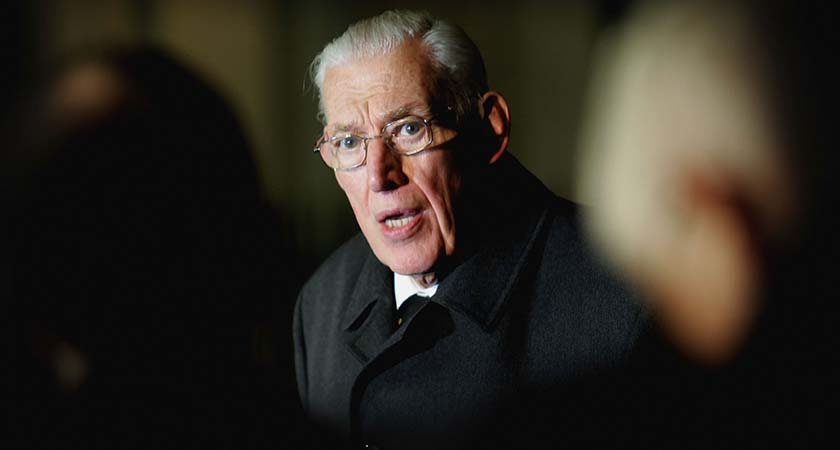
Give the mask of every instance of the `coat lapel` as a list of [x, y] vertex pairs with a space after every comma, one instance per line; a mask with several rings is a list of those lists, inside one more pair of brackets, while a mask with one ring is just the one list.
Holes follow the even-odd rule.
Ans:
[[492, 329], [531, 260], [530, 255], [544, 233], [549, 214], [548, 209], [544, 209], [527, 223], [527, 230], [520, 231], [519, 238], [506, 245], [493, 245], [485, 247], [465, 261], [446, 278], [439, 289], [440, 294], [436, 296], [435, 301], [449, 308], [461, 312], [476, 322], [487, 332]]
[[363, 364], [367, 363], [382, 350], [386, 342], [391, 336], [391, 324], [395, 302], [393, 290], [393, 275], [391, 271], [377, 260], [373, 254], [369, 252], [358, 280], [351, 295], [350, 304], [345, 314], [343, 323], [347, 334], [346, 345], [353, 355]]

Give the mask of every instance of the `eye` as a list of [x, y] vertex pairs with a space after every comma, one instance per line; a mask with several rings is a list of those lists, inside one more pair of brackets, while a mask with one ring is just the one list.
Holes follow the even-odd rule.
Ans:
[[417, 134], [422, 131], [424, 125], [422, 121], [418, 120], [410, 120], [400, 125], [398, 130], [396, 130], [395, 135], [399, 137], [402, 136], [413, 136]]
[[345, 151], [356, 150], [361, 142], [361, 138], [351, 135], [347, 135], [339, 139], [338, 145], [340, 149]]

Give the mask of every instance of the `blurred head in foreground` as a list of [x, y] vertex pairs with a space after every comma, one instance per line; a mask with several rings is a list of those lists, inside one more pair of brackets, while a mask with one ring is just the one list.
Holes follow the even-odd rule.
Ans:
[[596, 110], [588, 135], [580, 185], [581, 195], [593, 203], [588, 226], [612, 261], [647, 294], [662, 329], [682, 351], [701, 363], [717, 364], [727, 362], [742, 348], [767, 300], [775, 266], [774, 259], [800, 245], [797, 225], [804, 214], [808, 194], [802, 182], [804, 158], [794, 152], [795, 127], [785, 107], [788, 93], [776, 88], [783, 77], [773, 76], [780, 71], [795, 79], [794, 70], [787, 71], [785, 51], [768, 38], [770, 12], [760, 18], [750, 9], [709, 2], [653, 3], [640, 10], [624, 31]]
[[[143, 448], [160, 446], [158, 441], [182, 438], [196, 446], [221, 445], [224, 434], [253, 419], [246, 414], [252, 383], [252, 339], [257, 323], [283, 283], [279, 237], [261, 193], [254, 163], [236, 117], [220, 95], [163, 50], [142, 48], [112, 50], [71, 61], [45, 83], [19, 131], [25, 136], [14, 150], [28, 172], [24, 194], [14, 215], [9, 248], [11, 293], [19, 317], [24, 355], [31, 354], [33, 363], [20, 363], [46, 379], [42, 385], [21, 380], [20, 391], [32, 390], [31, 396], [60, 399], [21, 407], [21, 417], [31, 415], [36, 430], [43, 416], [44, 437], [64, 424], [78, 437], [102, 440], [126, 439]], [[90, 424], [102, 422], [109, 431], [104, 435]]]

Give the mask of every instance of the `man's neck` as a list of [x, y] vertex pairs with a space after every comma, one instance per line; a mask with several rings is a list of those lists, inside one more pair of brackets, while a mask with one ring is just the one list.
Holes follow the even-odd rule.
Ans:
[[[399, 308], [405, 300], [414, 295], [425, 297], [432, 297], [437, 291], [437, 282], [429, 279], [417, 281], [414, 276], [402, 275], [394, 272], [394, 298], [396, 302], [396, 307]], [[421, 283], [431, 283], [427, 285]]]
[[430, 272], [422, 274], [416, 275], [411, 276], [413, 281], [419, 288], [424, 289], [428, 288], [438, 283], [438, 280], [435, 272]]

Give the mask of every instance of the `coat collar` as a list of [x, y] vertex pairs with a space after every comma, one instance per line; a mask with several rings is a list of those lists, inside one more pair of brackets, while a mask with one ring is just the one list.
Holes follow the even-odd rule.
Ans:
[[367, 251], [360, 274], [353, 289], [348, 307], [341, 322], [345, 330], [357, 328], [360, 324], [369, 315], [374, 304], [378, 302], [383, 304], [390, 300], [394, 304], [393, 281], [393, 272], [377, 259], [370, 248], [366, 247]]
[[486, 331], [490, 331], [495, 325], [496, 321], [526, 269], [533, 249], [546, 225], [548, 210], [543, 208], [540, 214], [532, 218], [516, 238], [506, 243], [499, 243], [483, 247], [460, 265], [443, 280], [433, 300], [443, 305], [463, 313], [479, 325]]

